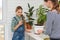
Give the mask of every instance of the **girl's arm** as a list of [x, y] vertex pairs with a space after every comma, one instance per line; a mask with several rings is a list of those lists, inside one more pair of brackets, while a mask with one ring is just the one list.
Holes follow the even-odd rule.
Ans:
[[21, 24], [22, 26], [22, 21], [20, 20], [18, 24], [15, 18], [13, 18], [11, 24], [11, 28], [13, 33]]
[[17, 30], [18, 27], [23, 24], [21, 19], [18, 24], [14, 27], [14, 30]]

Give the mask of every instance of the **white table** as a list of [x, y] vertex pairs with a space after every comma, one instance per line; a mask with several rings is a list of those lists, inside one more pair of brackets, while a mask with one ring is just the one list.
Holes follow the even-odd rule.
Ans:
[[50, 37], [44, 34], [37, 35], [32, 32], [31, 33], [25, 32], [25, 40], [44, 40], [44, 38], [47, 38]]

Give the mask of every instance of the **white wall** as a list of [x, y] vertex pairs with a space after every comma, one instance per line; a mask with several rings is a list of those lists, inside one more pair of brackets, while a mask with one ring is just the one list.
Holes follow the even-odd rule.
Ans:
[[0, 0], [0, 9], [2, 6], [2, 0]]
[[6, 22], [7, 24], [7, 14], [6, 16], [7, 12], [7, 0], [1, 0], [3, 1], [2, 5], [3, 3], [2, 8], [3, 11], [2, 12], [3, 17], [2, 15], [2, 20], [0, 20], [0, 24], [3, 25], [4, 25], [5, 29], [5, 37], [6, 35], [5, 40], [9, 40], [7, 39], [8, 37], [8, 28]]
[[[5, 24], [5, 40], [11, 40], [12, 35], [11, 32], [11, 26], [10, 23], [11, 25], [11, 20], [12, 18], [15, 14], [15, 8], [19, 5], [23, 7], [23, 10], [24, 12], [28, 10], [27, 3], [31, 4], [30, 5], [35, 7], [35, 9], [38, 8], [41, 3], [43, 3], [43, 0], [6, 0], [2, 2], [6, 4], [3, 4], [4, 7], [2, 8], [4, 9], [3, 12], [3, 20], [4, 21], [0, 22]], [[34, 12], [34, 14], [35, 14], [35, 13]]]

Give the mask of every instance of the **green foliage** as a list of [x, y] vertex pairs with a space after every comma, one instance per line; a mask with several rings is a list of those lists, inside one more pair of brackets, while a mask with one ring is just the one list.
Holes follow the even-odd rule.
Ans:
[[58, 3], [60, 4], [60, 0], [59, 1]]
[[34, 7], [33, 5], [31, 8], [29, 2], [28, 5], [28, 9], [29, 7], [28, 12], [23, 12], [25, 13], [27, 18], [28, 18], [28, 22], [32, 27], [34, 19], [32, 18], [34, 10], [33, 11]]
[[41, 26], [43, 25], [46, 20], [46, 11], [49, 9], [43, 8], [43, 5], [40, 5], [37, 11], [37, 16], [38, 16], [37, 20], [37, 24]]

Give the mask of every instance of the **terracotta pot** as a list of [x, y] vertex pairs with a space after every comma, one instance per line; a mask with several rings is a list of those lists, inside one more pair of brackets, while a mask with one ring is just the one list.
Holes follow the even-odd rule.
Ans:
[[32, 26], [28, 23], [26, 23], [27, 29], [31, 30], [32, 28]]

